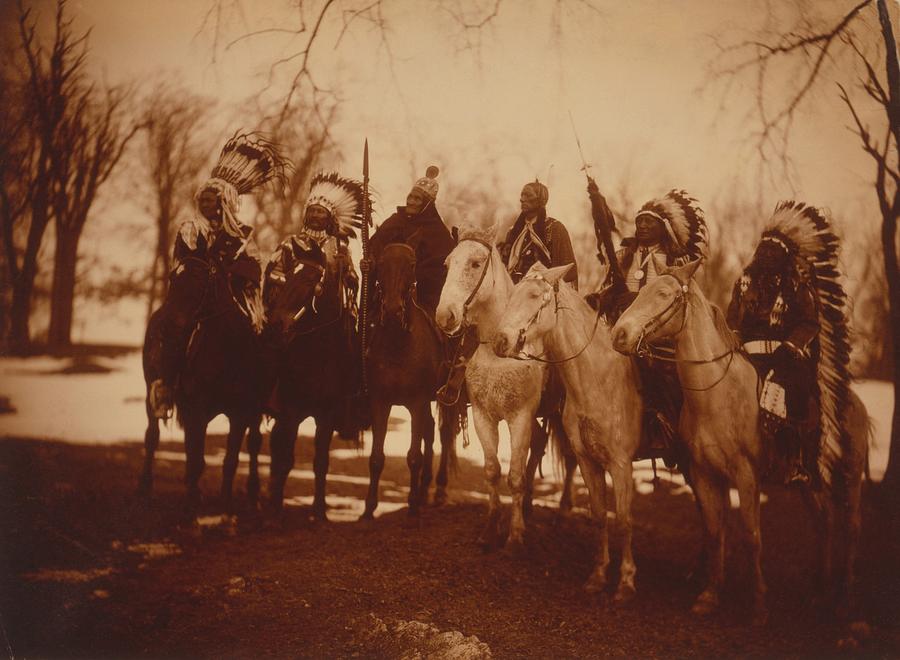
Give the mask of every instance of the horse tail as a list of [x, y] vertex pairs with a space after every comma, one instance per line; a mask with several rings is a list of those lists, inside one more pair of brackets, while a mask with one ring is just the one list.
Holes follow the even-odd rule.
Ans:
[[563, 427], [560, 413], [554, 413], [546, 417], [544, 421], [545, 432], [548, 434], [548, 441], [555, 479], [562, 481], [566, 471], [565, 463], [566, 456], [572, 452], [570, 441]]
[[442, 452], [447, 451], [449, 452], [448, 468], [453, 476], [458, 476], [459, 464], [456, 440], [462, 428], [462, 423], [461, 415], [465, 413], [465, 404], [457, 404], [453, 406], [447, 407], [439, 403], [437, 406], [438, 412], [438, 422], [441, 438], [449, 438], [447, 445], [442, 444]]

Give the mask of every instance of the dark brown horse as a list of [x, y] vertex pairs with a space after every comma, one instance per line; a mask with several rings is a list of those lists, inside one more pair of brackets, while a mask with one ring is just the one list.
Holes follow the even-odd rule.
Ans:
[[160, 376], [162, 331], [167, 314], [184, 315], [187, 323], [195, 327], [175, 393], [177, 419], [185, 434], [186, 470], [185, 477], [189, 506], [199, 504], [200, 494], [198, 483], [205, 465], [204, 451], [207, 425], [217, 414], [226, 414], [230, 424], [223, 470], [221, 494], [226, 506], [231, 504], [232, 488], [244, 435], [249, 429], [248, 444], [250, 467], [247, 488], [248, 497], [255, 503], [259, 493], [258, 456], [262, 441], [259, 429], [263, 372], [259, 361], [258, 342], [253, 325], [242, 310], [227, 273], [199, 259], [187, 259], [176, 275], [165, 305], [154, 312], [148, 323], [143, 350], [143, 368], [147, 391], [146, 406], [148, 425], [145, 434], [145, 456], [139, 491], [149, 496], [152, 489], [152, 472], [154, 455], [159, 443], [159, 423], [150, 406], [149, 385]]
[[[441, 335], [431, 319], [431, 314], [418, 304], [416, 294], [416, 256], [414, 248], [406, 243], [391, 243], [384, 248], [376, 264], [375, 277], [376, 294], [372, 311], [375, 321], [367, 356], [368, 387], [372, 417], [373, 443], [369, 462], [370, 482], [363, 519], [371, 519], [378, 504], [378, 484], [385, 460], [384, 445], [390, 411], [395, 404], [407, 407], [411, 417], [411, 438], [407, 461], [410, 472], [409, 515], [417, 515], [422, 505], [427, 503], [433, 467], [434, 420], [430, 405], [441, 382], [444, 359], [444, 348]], [[435, 497], [436, 505], [445, 502], [449, 461], [455, 450], [455, 414], [439, 405], [439, 425], [441, 452]]]
[[275, 423], [270, 436], [271, 458], [270, 500], [275, 512], [282, 509], [286, 481], [294, 463], [294, 448], [299, 424], [311, 415], [316, 422], [314, 463], [315, 483], [313, 514], [321, 520], [326, 519], [325, 489], [332, 435], [345, 419], [347, 398], [358, 389], [360, 370], [352, 326], [356, 320], [344, 308], [339, 260], [310, 242], [310, 252], [301, 255], [293, 272], [285, 273], [285, 281], [278, 294], [271, 299], [267, 293], [267, 325], [264, 336], [270, 355], [267, 361], [276, 365]]

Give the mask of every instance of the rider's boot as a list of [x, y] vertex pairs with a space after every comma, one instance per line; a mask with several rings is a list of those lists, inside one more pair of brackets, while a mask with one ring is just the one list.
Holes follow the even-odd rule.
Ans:
[[479, 345], [477, 334], [473, 329], [469, 329], [462, 337], [451, 364], [446, 383], [437, 390], [436, 401], [445, 406], [453, 406], [457, 404], [464, 386], [466, 369], [467, 364], [476, 351]]

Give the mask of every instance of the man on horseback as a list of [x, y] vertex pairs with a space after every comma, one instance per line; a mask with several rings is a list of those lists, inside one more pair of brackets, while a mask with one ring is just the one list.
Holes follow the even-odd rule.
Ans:
[[[302, 263], [309, 260], [312, 251], [321, 252], [325, 259], [326, 270], [334, 271], [338, 286], [336, 294], [340, 302], [340, 331], [343, 335], [346, 348], [341, 355], [347, 362], [336, 366], [352, 381], [358, 380], [361, 356], [357, 329], [359, 278], [352, 262], [349, 241], [363, 220], [364, 206], [363, 185], [358, 181], [343, 177], [335, 172], [321, 172], [314, 175], [298, 232], [288, 237], [276, 248], [265, 268], [264, 300], [267, 310], [288, 280]], [[267, 405], [269, 411], [277, 414], [282, 408], [277, 371], [284, 338], [268, 332], [266, 336], [268, 370], [275, 378], [275, 384]], [[337, 430], [341, 436], [347, 438], [357, 437], [354, 416], [346, 406]], [[359, 390], [358, 385], [347, 390], [347, 400]]]
[[[257, 328], [262, 322], [262, 311], [259, 296], [261, 270], [257, 248], [252, 238], [252, 228], [240, 222], [237, 216], [240, 205], [240, 195], [250, 192], [273, 178], [282, 176], [288, 164], [278, 153], [272, 144], [255, 135], [237, 135], [226, 143], [209, 179], [199, 187], [194, 197], [195, 215], [181, 225], [174, 246], [174, 267], [170, 277], [170, 286], [162, 308], [162, 323], [161, 378], [151, 384], [151, 407], [158, 418], [167, 418], [173, 406], [174, 389], [183, 367], [188, 345], [203, 299], [203, 292], [189, 291], [178, 276], [187, 269], [199, 266], [207, 269], [210, 277], [220, 272], [226, 274], [235, 302]], [[183, 301], [179, 309], [173, 304], [173, 300]]]
[[[549, 199], [549, 189], [537, 179], [523, 186], [520, 196], [521, 212], [498, 249], [514, 283], [518, 282], [537, 261], [549, 268], [562, 265], [573, 264], [563, 279], [577, 289], [578, 283], [577, 266], [569, 234], [563, 223], [547, 215], [546, 206]], [[477, 334], [470, 331], [464, 335], [446, 383], [439, 391], [440, 400], [450, 405], [457, 400], [465, 378], [466, 365], [478, 348]], [[541, 407], [558, 407], [561, 396], [554, 396], [556, 403]]]
[[728, 324], [736, 331], [763, 383], [760, 402], [763, 426], [787, 460], [786, 484], [819, 482], [819, 457], [820, 437], [832, 426], [840, 427], [837, 413], [828, 413], [830, 408], [840, 411], [842, 406], [829, 403], [849, 396], [849, 350], [844, 309], [845, 296], [837, 277], [837, 239], [823, 215], [816, 209], [792, 202], [782, 202], [778, 207], [763, 233], [752, 260], [735, 284], [727, 315]]
[[[588, 301], [594, 308], [604, 312], [611, 325], [633, 301], [644, 286], [659, 276], [654, 256], [665, 257], [666, 266], [678, 266], [694, 260], [706, 257], [708, 249], [708, 235], [703, 212], [694, 198], [690, 197], [686, 191], [673, 189], [663, 197], [650, 200], [641, 207], [635, 218], [635, 236], [624, 238], [616, 256], [624, 281], [624, 287], [615, 287], [612, 269], [608, 271], [604, 282], [598, 291], [587, 296]], [[642, 392], [649, 423], [647, 429], [659, 428], [650, 441], [668, 445], [674, 438], [681, 405], [681, 391], [673, 362], [666, 360], [674, 357], [673, 344], [665, 342], [654, 343], [653, 352], [663, 360], [649, 356], [638, 358], [637, 363], [641, 376]], [[613, 215], [602, 195], [589, 187], [593, 214], [604, 214], [609, 227], [615, 227]]]
[[433, 320], [446, 276], [445, 260], [455, 246], [455, 241], [443, 221], [436, 207], [439, 169], [435, 166], [428, 166], [425, 176], [416, 181], [407, 197], [405, 206], [397, 207], [397, 211], [386, 220], [371, 237], [369, 246], [371, 255], [367, 261], [361, 262], [361, 269], [370, 269], [377, 261], [385, 246], [392, 243], [408, 243], [416, 252], [416, 284], [417, 302], [428, 311]]

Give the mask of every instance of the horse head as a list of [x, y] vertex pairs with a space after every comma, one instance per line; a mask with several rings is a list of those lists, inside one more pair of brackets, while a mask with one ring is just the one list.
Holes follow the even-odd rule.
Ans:
[[294, 252], [295, 266], [291, 272], [284, 273], [285, 280], [268, 302], [267, 309], [268, 325], [284, 335], [289, 332], [299, 320], [313, 308], [316, 297], [322, 295], [326, 270], [326, 257], [317, 243], [311, 241]]
[[548, 269], [538, 262], [532, 266], [524, 277], [514, 288], [499, 326], [494, 337], [493, 348], [496, 355], [500, 357], [513, 357], [521, 355], [527, 345], [536, 347], [533, 353], [542, 353], [543, 337], [556, 325], [559, 305], [559, 289], [562, 279], [573, 265], [569, 264]]
[[663, 261], [654, 255], [654, 265], [659, 276], [640, 289], [636, 298], [621, 316], [611, 330], [611, 335], [614, 348], [620, 352], [627, 354], [633, 354], [639, 352], [647, 342], [664, 337], [677, 337], [684, 327], [687, 311], [689, 289], [694, 274], [702, 261], [698, 259], [678, 267], [668, 268]]
[[406, 331], [409, 327], [409, 309], [415, 302], [415, 293], [416, 279], [415, 275], [416, 255], [414, 248], [406, 243], [390, 243], [383, 249], [376, 264], [376, 285], [380, 302], [380, 322], [387, 327], [399, 327]]
[[485, 229], [470, 227], [461, 228], [458, 243], [446, 260], [447, 274], [436, 313], [436, 323], [447, 334], [455, 334], [469, 324], [468, 310], [489, 299], [494, 282], [492, 271], [496, 255], [493, 247], [495, 238], [496, 226]]

